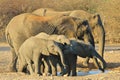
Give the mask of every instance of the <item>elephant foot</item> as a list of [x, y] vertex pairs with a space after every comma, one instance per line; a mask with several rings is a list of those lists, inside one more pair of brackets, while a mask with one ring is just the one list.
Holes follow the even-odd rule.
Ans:
[[49, 73], [44, 73], [41, 75], [46, 76], [51, 76], [51, 74]]
[[105, 70], [103, 69], [99, 68], [99, 70], [101, 70], [104, 74]]
[[67, 74], [62, 75], [65, 77], [70, 76]]
[[61, 76], [62, 76], [67, 74], [67, 70], [65, 70], [59, 74], [61, 74]]

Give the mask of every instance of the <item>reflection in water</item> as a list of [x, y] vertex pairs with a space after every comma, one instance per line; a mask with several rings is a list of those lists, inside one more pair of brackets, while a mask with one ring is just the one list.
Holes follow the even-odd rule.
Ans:
[[[92, 70], [90, 71], [85, 72], [81, 71], [82, 72], [77, 72], [77, 76], [83, 76], [90, 75], [103, 73], [99, 70]], [[107, 70], [106, 69], [104, 73], [108, 73], [110, 71]], [[57, 72], [57, 75], [60, 76], [60, 72]]]
[[[103, 73], [104, 72], [102, 72], [99, 70], [90, 70], [92, 71], [84, 72], [77, 72], [77, 75], [80, 76], [90, 75]], [[105, 70], [104, 74], [105, 73], [109, 72], [106, 70]]]

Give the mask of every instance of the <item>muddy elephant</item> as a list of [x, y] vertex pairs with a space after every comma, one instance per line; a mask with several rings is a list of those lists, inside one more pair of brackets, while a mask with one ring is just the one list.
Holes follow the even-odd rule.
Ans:
[[[55, 15], [59, 14], [68, 15], [74, 17], [76, 17], [82, 19], [87, 19], [89, 23], [94, 39], [96, 37], [98, 39], [99, 47], [99, 54], [103, 57], [104, 52], [105, 40], [105, 32], [104, 28], [100, 15], [95, 13], [96, 14], [92, 14], [87, 12], [83, 10], [77, 10], [69, 11], [65, 11], [59, 12], [61, 11], [55, 11], [54, 9], [48, 8], [41, 8], [43, 9], [38, 9], [34, 11], [33, 10], [33, 14], [36, 14], [42, 16], [43, 13], [39, 13], [43, 11], [44, 11], [44, 16]], [[87, 65], [87, 63], [89, 59], [86, 59], [85, 65]]]
[[[71, 71], [72, 76], [75, 76], [76, 74], [76, 62], [77, 56], [84, 58], [89, 57], [87, 58], [92, 58], [96, 67], [99, 68], [103, 73], [106, 67], [106, 63], [105, 60], [101, 57], [92, 45], [84, 42], [85, 41], [80, 40], [72, 39], [70, 41], [72, 45], [73, 46], [70, 46], [67, 50], [66, 48], [63, 52], [65, 57], [65, 61], [68, 63], [65, 65], [68, 65], [68, 74], [69, 76]], [[97, 61], [100, 60], [100, 63]]]
[[[75, 38], [79, 37], [78, 38], [86, 39], [85, 40], [93, 44], [94, 46], [94, 40], [90, 30], [88, 26], [89, 25], [86, 20], [82, 20], [78, 19], [75, 20], [79, 22], [77, 24], [74, 20], [75, 18], [68, 16], [58, 15], [60, 16], [49, 16], [47, 17], [39, 16], [29, 13], [25, 13], [14, 17], [9, 23], [6, 28], [5, 34], [6, 36], [7, 41], [10, 46], [12, 53], [12, 60], [10, 64], [10, 67], [9, 67], [11, 71], [16, 71], [16, 69], [17, 57], [19, 48], [23, 42], [27, 39], [32, 36], [34, 36], [41, 32], [44, 32], [48, 34], [60, 34], [64, 35], [69, 38], [75, 37]], [[84, 28], [85, 26], [85, 30]]]
[[[39, 64], [41, 61], [42, 55], [49, 56], [51, 54], [55, 55], [60, 56], [60, 59], [64, 67], [66, 67], [64, 60], [64, 56], [62, 51], [59, 47], [57, 43], [58, 42], [56, 42], [52, 40], [48, 40], [34, 37], [30, 37], [29, 39], [25, 40], [25, 41], [21, 46], [18, 52], [18, 58], [20, 55], [19, 62], [19, 66], [18, 71], [23, 71], [23, 69], [27, 64], [30, 71], [30, 74], [35, 74], [33, 73], [38, 74], [39, 72]], [[35, 70], [33, 70], [32, 66], [32, 62], [33, 64], [34, 62]]]

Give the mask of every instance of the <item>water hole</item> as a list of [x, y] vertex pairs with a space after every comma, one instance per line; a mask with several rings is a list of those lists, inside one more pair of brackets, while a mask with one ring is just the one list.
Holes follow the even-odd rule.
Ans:
[[[91, 70], [89, 71], [79, 71], [77, 72], [77, 76], [82, 76], [91, 75], [104, 73], [99, 70]], [[107, 70], [105, 70], [104, 74], [110, 72]], [[57, 75], [60, 76], [60, 72], [57, 72]]]

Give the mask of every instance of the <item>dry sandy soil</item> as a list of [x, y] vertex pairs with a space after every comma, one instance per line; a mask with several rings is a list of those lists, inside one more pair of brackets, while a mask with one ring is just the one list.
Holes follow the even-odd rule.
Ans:
[[[71, 77], [54, 76], [56, 77], [50, 76], [47, 77], [43, 76], [33, 76], [32, 74], [32, 76], [22, 73], [12, 72], [8, 72], [7, 69], [9, 63], [11, 59], [11, 54], [9, 48], [7, 44], [0, 44], [0, 80], [79, 80], [77, 79], [86, 80], [120, 80], [120, 57], [119, 59], [120, 55], [120, 50], [116, 51], [105, 51], [105, 59], [107, 63], [107, 68], [105, 72], [106, 73], [102, 73], [93, 66], [92, 61], [91, 59], [89, 69], [85, 68], [81, 68], [80, 65], [80, 64], [82, 60], [81, 58], [78, 58], [77, 65], [78, 63], [77, 69], [78, 73], [76, 74], [79, 76], [73, 77], [69, 76]], [[89, 70], [91, 71], [88, 71]]]

